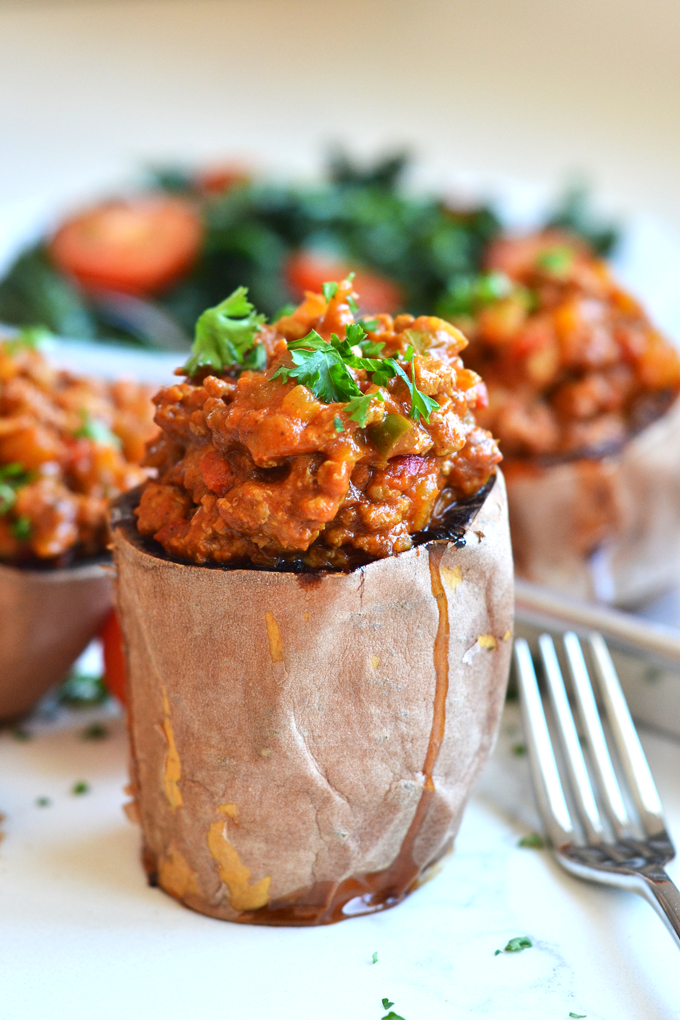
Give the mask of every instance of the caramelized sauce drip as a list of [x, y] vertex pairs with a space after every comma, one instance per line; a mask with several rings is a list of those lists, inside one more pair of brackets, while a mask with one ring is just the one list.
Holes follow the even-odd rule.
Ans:
[[413, 851], [415, 842], [426, 819], [435, 790], [433, 774], [445, 732], [446, 705], [449, 683], [449, 663], [448, 659], [450, 627], [447, 596], [441, 579], [440, 563], [446, 549], [445, 543], [428, 548], [431, 589], [438, 606], [438, 627], [434, 645], [435, 687], [432, 725], [423, 769], [424, 783], [415, 813], [395, 860], [384, 870], [358, 876], [351, 876], [341, 882], [319, 882], [282, 900], [274, 901], [256, 911], [244, 912], [236, 919], [242, 922], [275, 925], [306, 925], [335, 923], [348, 917], [376, 912], [397, 905], [413, 890], [425, 866], [415, 862]]

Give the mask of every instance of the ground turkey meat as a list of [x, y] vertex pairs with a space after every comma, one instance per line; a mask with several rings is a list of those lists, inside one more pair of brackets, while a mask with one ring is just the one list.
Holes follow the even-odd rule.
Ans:
[[[269, 355], [265, 370], [198, 376], [161, 390], [155, 399], [161, 438], [150, 447], [146, 463], [157, 470], [157, 478], [146, 485], [137, 511], [140, 534], [157, 540], [170, 555], [197, 563], [248, 561], [273, 568], [293, 559], [313, 568], [345, 568], [353, 562], [396, 554], [412, 547], [412, 535], [427, 526], [438, 504], [473, 495], [486, 483], [500, 457], [494, 438], [475, 423], [474, 410], [485, 405], [486, 391], [478, 375], [464, 367], [459, 353], [467, 342], [459, 330], [439, 318], [379, 315], [367, 325], [369, 342], [384, 345], [379, 356], [399, 358], [420, 392], [437, 401], [428, 421], [412, 419], [409, 387], [399, 376], [377, 387], [362, 368], [351, 372], [362, 393], [376, 392], [363, 427], [352, 419], [342, 403], [325, 403], [293, 378], [274, 377], [281, 366], [293, 365], [287, 342], [302, 339], [313, 329], [327, 342], [333, 332], [342, 340], [353, 321], [356, 296], [346, 280], [329, 300], [311, 293], [293, 314], [260, 329], [259, 339]], [[416, 350], [411, 362], [402, 356]]]

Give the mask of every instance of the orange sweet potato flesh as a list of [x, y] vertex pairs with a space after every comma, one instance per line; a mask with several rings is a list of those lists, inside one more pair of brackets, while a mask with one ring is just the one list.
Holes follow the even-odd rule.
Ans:
[[262, 569], [227, 569], [175, 562], [155, 552], [136, 529], [131, 496], [120, 498], [113, 511], [114, 555], [118, 570], [117, 601], [128, 654], [128, 710], [135, 812], [141, 817], [145, 864], [150, 880], [192, 909], [226, 920], [268, 924], [322, 924], [396, 905], [451, 846], [468, 796], [496, 738], [509, 668], [513, 612], [512, 567], [504, 483], [500, 472], [467, 530], [464, 547], [442, 539], [346, 572], [299, 574]]

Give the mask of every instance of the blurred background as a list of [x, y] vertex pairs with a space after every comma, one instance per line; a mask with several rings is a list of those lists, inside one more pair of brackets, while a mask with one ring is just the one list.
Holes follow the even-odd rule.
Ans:
[[173, 160], [205, 162], [233, 155], [267, 171], [314, 173], [328, 144], [340, 141], [359, 156], [406, 144], [417, 158], [417, 180], [441, 187], [471, 179], [491, 190], [499, 176], [554, 189], [574, 170], [587, 174], [605, 206], [653, 213], [680, 228], [680, 124], [680, 4], [672, 0], [346, 0], [343, 4], [313, 0], [0, 0], [0, 196], [5, 234], [13, 228], [7, 206], [24, 222], [28, 210], [46, 202], [66, 203], [119, 182], [146, 161]]

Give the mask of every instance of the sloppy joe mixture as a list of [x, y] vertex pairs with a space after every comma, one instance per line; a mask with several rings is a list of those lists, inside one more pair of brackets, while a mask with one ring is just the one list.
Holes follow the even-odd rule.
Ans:
[[459, 306], [449, 318], [464, 328], [471, 341], [465, 360], [485, 377], [489, 395], [488, 407], [480, 409], [478, 420], [496, 435], [505, 457], [511, 459], [569, 457], [577, 455], [598, 456], [616, 449], [628, 438], [665, 411], [680, 391], [680, 359], [674, 347], [653, 327], [638, 303], [616, 284], [606, 264], [596, 257], [584, 242], [555, 230], [518, 239], [500, 238], [491, 244], [486, 261], [488, 270], [459, 295]]
[[464, 366], [459, 354], [467, 340], [456, 327], [436, 317], [382, 314], [358, 322], [358, 298], [350, 280], [323, 285], [323, 294], [310, 293], [294, 312], [267, 326], [245, 298], [243, 288], [199, 319], [194, 353], [184, 371], [187, 380], [161, 390], [155, 399], [161, 436], [149, 449], [146, 464], [158, 470], [157, 478], [146, 483], [137, 512], [140, 533], [159, 542], [169, 555], [198, 563], [252, 563], [273, 568], [294, 560], [310, 568], [344, 569], [358, 561], [389, 556], [410, 549], [414, 538], [446, 505], [476, 493], [487, 481], [501, 457], [491, 434], [476, 424], [474, 412], [486, 404], [486, 390], [479, 376]]
[[53, 367], [37, 347], [37, 334], [27, 330], [14, 339], [0, 340], [0, 560], [12, 563], [44, 562], [62, 566], [73, 558], [97, 554], [107, 546], [106, 511], [109, 500], [143, 481], [148, 473], [139, 466], [147, 442], [156, 433], [149, 387], [126, 381], [110, 383], [79, 377]]

